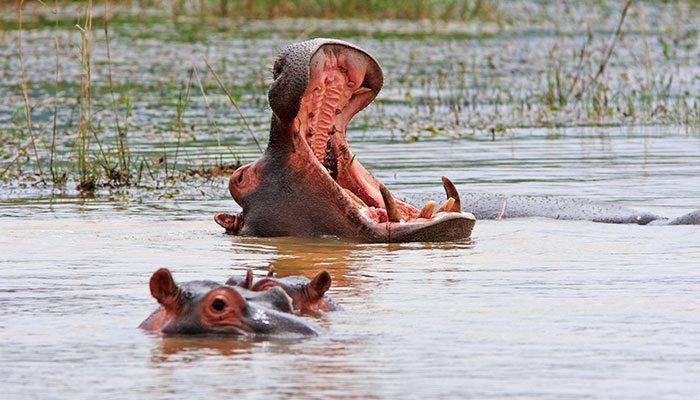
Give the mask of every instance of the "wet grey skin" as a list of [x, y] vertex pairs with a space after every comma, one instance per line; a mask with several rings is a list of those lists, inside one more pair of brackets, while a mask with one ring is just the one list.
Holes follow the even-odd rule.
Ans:
[[[462, 191], [460, 195], [462, 208], [473, 213], [477, 219], [486, 220], [535, 217], [565, 220], [583, 220], [602, 223], [650, 225], [700, 225], [700, 209], [676, 218], [668, 218], [651, 213], [639, 211], [629, 208], [613, 204], [577, 198], [540, 196], [527, 196], [481, 193], [466, 193]], [[412, 196], [411, 200], [417, 202], [429, 200], [429, 196]]]
[[[290, 314], [294, 312], [292, 302], [290, 298], [283, 289], [278, 287], [270, 288], [270, 290], [259, 292], [252, 291], [241, 287], [234, 287], [234, 289], [242, 295], [244, 299], [256, 305], [266, 307], [266, 308]], [[226, 284], [229, 285], [228, 281]]]
[[178, 284], [178, 317], [158, 329], [147, 328], [163, 309], [161, 308], [152, 313], [139, 327], [146, 329], [159, 331], [165, 334], [185, 335], [218, 334], [245, 337], [291, 336], [315, 336], [319, 334], [319, 329], [313, 324], [291, 314], [292, 310], [291, 299], [279, 288], [262, 292], [254, 292], [239, 288], [232, 288], [245, 299], [246, 303], [241, 311], [242, 323], [236, 327], [211, 329], [203, 325], [199, 306], [203, 298], [212, 290], [223, 286], [215, 281], [202, 280]]
[[[297, 276], [277, 277], [273, 269], [264, 277], [254, 277], [251, 269], [249, 269], [244, 277], [239, 277], [233, 276], [228, 279], [225, 284], [237, 288], [238, 292], [257, 293], [261, 294], [274, 289], [281, 290], [292, 299], [297, 298], [297, 301], [309, 300], [309, 296], [314, 296], [313, 302], [319, 305], [322, 311], [338, 311], [343, 310], [341, 306], [328, 296], [325, 292], [330, 286], [330, 275], [324, 271], [320, 273], [328, 276], [329, 281], [327, 287], [313, 289], [317, 285], [312, 284], [312, 280], [304, 276]], [[292, 311], [287, 312], [300, 312], [301, 310], [294, 306], [294, 300], [292, 300]], [[260, 288], [262, 286], [264, 291], [260, 292], [253, 291], [248, 289]], [[266, 284], [274, 281], [274, 286]], [[322, 275], [317, 275], [316, 279]]]

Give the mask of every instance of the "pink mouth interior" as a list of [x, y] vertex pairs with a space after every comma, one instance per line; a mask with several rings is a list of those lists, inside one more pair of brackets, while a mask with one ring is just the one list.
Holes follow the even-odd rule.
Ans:
[[[349, 146], [346, 135], [346, 126], [353, 116], [376, 96], [369, 84], [365, 81], [368, 69], [378, 67], [367, 56], [356, 50], [341, 46], [327, 45], [320, 48], [312, 58], [310, 65], [309, 83], [300, 104], [300, 108], [294, 123], [294, 130], [304, 138], [314, 157], [326, 171], [336, 184], [343, 188], [349, 199], [374, 222], [388, 222], [388, 217], [386, 206], [380, 190], [380, 183], [355, 158]], [[396, 200], [396, 211], [401, 221], [419, 220], [428, 221], [434, 218], [434, 215], [420, 217], [421, 211], [407, 203]]]

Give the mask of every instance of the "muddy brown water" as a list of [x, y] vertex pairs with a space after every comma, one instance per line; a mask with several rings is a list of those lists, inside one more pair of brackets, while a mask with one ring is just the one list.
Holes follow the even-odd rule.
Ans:
[[[226, 236], [211, 220], [212, 212], [236, 209], [220, 180], [217, 195], [177, 199], [111, 200], [108, 195], [89, 199], [38, 196], [0, 203], [0, 352], [3, 398], [171, 398], [175, 397], [290, 398], [695, 398], [700, 391], [700, 232], [696, 226], [652, 227], [538, 219], [478, 221], [471, 243], [363, 245], [329, 239], [245, 238]], [[700, 139], [666, 128], [560, 130], [558, 140], [541, 130], [530, 130], [501, 141], [441, 140], [407, 143], [378, 139], [353, 145], [362, 161], [399, 195], [439, 192], [439, 175], [451, 176], [461, 190], [546, 195], [573, 195], [624, 204], [674, 217], [700, 206]], [[272, 265], [282, 274], [310, 275], [325, 268], [335, 279], [330, 294], [346, 309], [315, 320], [325, 331], [318, 337], [296, 340], [240, 340], [208, 337], [166, 338], [141, 332], [136, 326], [156, 307], [146, 288], [150, 274], [159, 266], [171, 268], [177, 280], [210, 279], [221, 281], [252, 266], [260, 274]]]

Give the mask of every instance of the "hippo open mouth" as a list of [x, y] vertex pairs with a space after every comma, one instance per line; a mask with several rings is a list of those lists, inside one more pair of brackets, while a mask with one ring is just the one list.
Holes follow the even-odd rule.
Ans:
[[441, 178], [448, 198], [440, 207], [430, 201], [421, 209], [394, 198], [386, 187], [365, 169], [352, 152], [347, 140], [346, 127], [353, 116], [369, 104], [377, 95], [383, 83], [382, 69], [376, 60], [358, 47], [342, 41], [325, 39], [316, 39], [287, 46], [275, 62], [269, 100], [273, 111], [269, 144], [262, 158], [235, 171], [230, 179], [229, 192], [243, 208], [241, 215], [217, 214], [214, 220], [231, 233], [255, 236], [316, 236], [331, 235], [354, 240], [370, 242], [441, 241], [469, 238], [475, 222], [473, 215], [461, 212], [458, 192], [448, 178]]

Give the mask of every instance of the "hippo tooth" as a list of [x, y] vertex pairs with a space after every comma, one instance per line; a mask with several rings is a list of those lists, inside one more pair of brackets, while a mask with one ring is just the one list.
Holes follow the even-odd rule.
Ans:
[[442, 212], [448, 212], [453, 209], [453, 207], [455, 203], [455, 199], [451, 197], [450, 197], [436, 210], [435, 214]]
[[428, 201], [425, 206], [421, 210], [419, 215], [418, 218], [424, 218], [428, 219], [432, 218], [435, 209], [435, 205], [436, 205], [435, 201]]
[[327, 143], [326, 141], [325, 154], [323, 160], [323, 166], [327, 169], [333, 180], [337, 180], [338, 173], [338, 169], [337, 158], [334, 151], [332, 144], [332, 140], [328, 139]]
[[352, 199], [362, 207], [367, 207], [366, 203], [351, 191], [349, 189], [343, 188], [343, 189], [346, 193]]
[[444, 211], [461, 212], [461, 205], [459, 193], [454, 185], [446, 176], [442, 176], [441, 178], [446, 194], [448, 198], [454, 198], [454, 205], [449, 209]]
[[386, 187], [382, 184], [380, 184], [379, 187], [386, 209], [388, 220], [391, 222], [398, 222], [400, 221], [396, 204], [395, 200], [392, 195]]
[[372, 89], [365, 87], [360, 87], [354, 91], [353, 94], [353, 95], [357, 95], [369, 92], [373, 91], [372, 90]]

